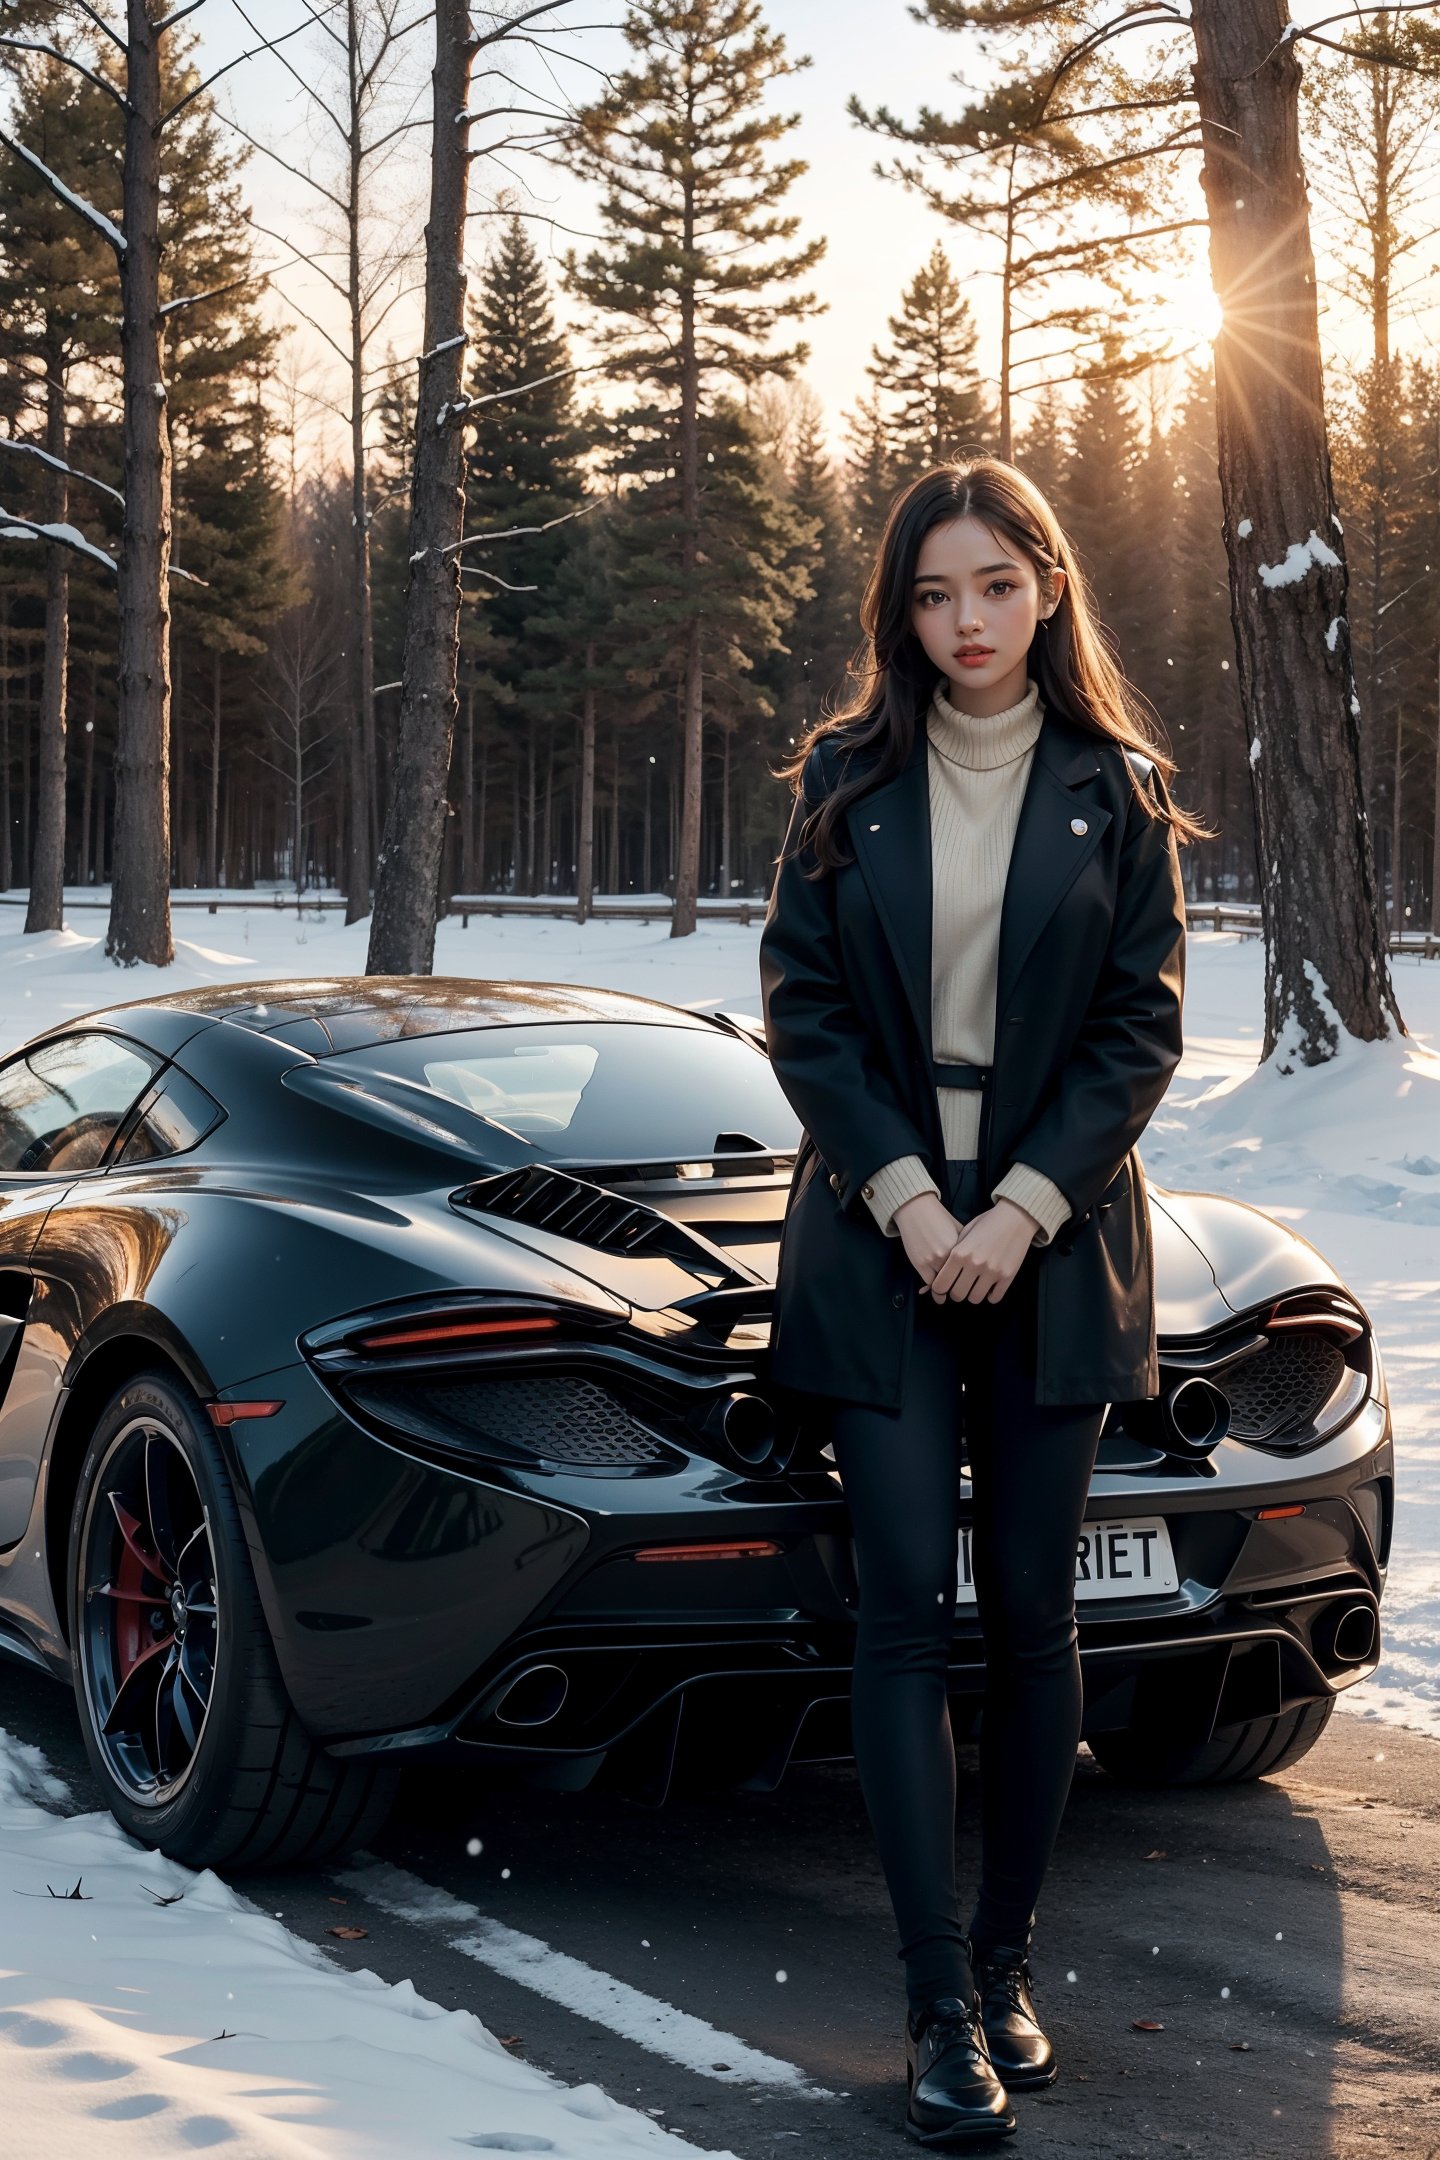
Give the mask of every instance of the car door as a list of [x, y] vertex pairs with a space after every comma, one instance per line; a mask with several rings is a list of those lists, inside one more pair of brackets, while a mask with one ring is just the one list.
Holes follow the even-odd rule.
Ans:
[[162, 1062], [154, 1054], [113, 1034], [79, 1029], [32, 1046], [0, 1064], [0, 1551], [14, 1545], [25, 1533], [60, 1380], [76, 1333], [76, 1303], [71, 1283], [33, 1264], [37, 1240], [54, 1205], [77, 1181], [99, 1175], [119, 1128]]

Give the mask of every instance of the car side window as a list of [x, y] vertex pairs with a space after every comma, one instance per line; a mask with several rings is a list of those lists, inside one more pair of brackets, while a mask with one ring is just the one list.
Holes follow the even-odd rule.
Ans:
[[76, 1033], [43, 1044], [0, 1065], [0, 1173], [53, 1174], [96, 1168], [123, 1120], [160, 1062], [114, 1037], [99, 1033]]
[[172, 1071], [141, 1104], [116, 1156], [115, 1164], [127, 1167], [183, 1153], [197, 1145], [221, 1117], [220, 1107], [200, 1086], [181, 1073]]

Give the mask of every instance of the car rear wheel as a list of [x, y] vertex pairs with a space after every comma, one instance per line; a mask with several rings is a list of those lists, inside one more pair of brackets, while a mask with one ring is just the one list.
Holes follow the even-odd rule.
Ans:
[[1121, 1783], [1144, 1786], [1186, 1786], [1246, 1782], [1280, 1771], [1308, 1753], [1323, 1734], [1335, 1706], [1332, 1698], [1299, 1706], [1282, 1714], [1229, 1727], [1205, 1744], [1181, 1745], [1138, 1730], [1094, 1736], [1088, 1743], [1091, 1753], [1109, 1775]]
[[333, 1759], [313, 1744], [288, 1701], [263, 1613], [228, 1474], [202, 1404], [179, 1380], [156, 1372], [132, 1379], [114, 1396], [99, 1421], [83, 1462], [71, 1521], [68, 1577], [77, 1702], [89, 1758], [113, 1813], [129, 1833], [190, 1865], [268, 1866], [305, 1861], [366, 1841], [381, 1827], [393, 1797], [397, 1773]]

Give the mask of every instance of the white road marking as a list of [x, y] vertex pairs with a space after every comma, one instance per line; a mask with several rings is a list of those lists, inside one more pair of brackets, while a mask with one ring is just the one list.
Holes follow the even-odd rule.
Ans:
[[356, 1895], [394, 1917], [442, 1933], [449, 1947], [658, 2055], [717, 2082], [766, 2086], [816, 2100], [833, 2099], [836, 2095], [812, 2082], [801, 2069], [553, 1947], [490, 1917], [472, 1905], [389, 1863], [374, 1862], [337, 1872], [334, 1877]]

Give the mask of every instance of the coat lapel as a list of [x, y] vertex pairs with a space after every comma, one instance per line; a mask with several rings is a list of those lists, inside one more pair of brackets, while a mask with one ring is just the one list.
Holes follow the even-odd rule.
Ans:
[[854, 852], [891, 951], [929, 1065], [932, 1059], [931, 979], [932, 862], [928, 778], [928, 738], [921, 723], [905, 767], [887, 783], [851, 802], [846, 813], [847, 827]]
[[[1048, 710], [1038, 738], [1009, 861], [1000, 922], [997, 995], [997, 1036], [1030, 951], [1111, 821], [1111, 813], [1090, 799], [1078, 799], [1071, 791], [1103, 770], [1093, 739], [1075, 723], [1056, 710]], [[1076, 820], [1086, 828], [1078, 834], [1073, 828]]]
[[[1111, 820], [1109, 811], [1086, 799], [1081, 807], [1072, 790], [1102, 770], [1093, 739], [1056, 709], [1047, 709], [1028, 776], [1008, 868], [1000, 921], [996, 1033], [1031, 949]], [[909, 1004], [928, 1064], [933, 1058], [931, 1011], [931, 932], [933, 899], [927, 732], [922, 721], [906, 765], [892, 779], [851, 803], [846, 814], [847, 830]], [[1071, 821], [1082, 817], [1086, 831], [1076, 834]]]

